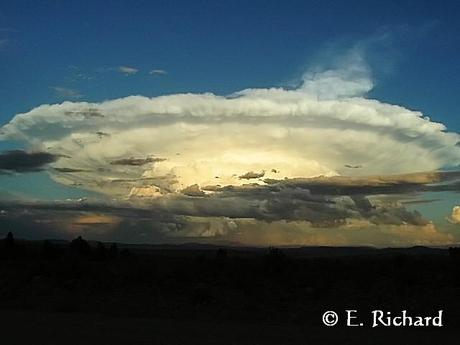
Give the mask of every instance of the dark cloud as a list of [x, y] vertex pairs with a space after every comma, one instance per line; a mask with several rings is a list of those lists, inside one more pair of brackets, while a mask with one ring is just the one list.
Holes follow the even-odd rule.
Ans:
[[[206, 186], [201, 188], [197, 185], [190, 186], [177, 193], [171, 193], [162, 198], [144, 198], [140, 200], [130, 200], [157, 214], [169, 218], [171, 224], [186, 224], [182, 217], [196, 217], [202, 219], [224, 218], [229, 219], [249, 219], [268, 222], [285, 221], [289, 222], [304, 221], [321, 228], [333, 228], [344, 224], [351, 219], [368, 222], [377, 225], [426, 225], [427, 221], [420, 214], [407, 210], [404, 206], [404, 201], [410, 193], [439, 188], [452, 190], [456, 184], [456, 180], [459, 176], [458, 172], [438, 172], [432, 173], [371, 177], [344, 177], [280, 180], [272, 181], [268, 184], [248, 184], [240, 186]], [[139, 179], [111, 180], [110, 183], [125, 184], [127, 188], [138, 187], [158, 186], [164, 190], [161, 178], [140, 178]], [[379, 194], [393, 194], [393, 198], [380, 198]], [[164, 176], [166, 182], [172, 176]]]
[[53, 212], [87, 213], [99, 213], [117, 216], [129, 219], [136, 219], [140, 218], [149, 219], [157, 219], [163, 221], [169, 221], [173, 219], [163, 210], [150, 207], [144, 207], [127, 204], [114, 204], [102, 202], [95, 202], [84, 200], [71, 200], [69, 201], [43, 202], [14, 202], [12, 203], [0, 201], [0, 210], [5, 210], [12, 214], [40, 212], [44, 212], [47, 214], [53, 214]]
[[129, 157], [131, 158], [126, 158], [115, 160], [110, 162], [110, 164], [115, 165], [120, 165], [137, 166], [141, 166], [149, 163], [153, 163], [165, 161], [167, 159], [163, 158], [153, 157], [139, 158]]
[[412, 205], [421, 204], [425, 204], [442, 201], [442, 199], [420, 199], [416, 200], [405, 200], [400, 202], [404, 205]]
[[[248, 185], [241, 188], [224, 188], [220, 193], [214, 194], [210, 200], [205, 202], [207, 212], [214, 211], [212, 215], [217, 216], [216, 205], [220, 203], [225, 203], [225, 207], [219, 207], [225, 212], [220, 216], [228, 216], [232, 208], [240, 209], [240, 216], [244, 213], [245, 217], [269, 221], [285, 220], [290, 221], [307, 221], [318, 227], [334, 227], [344, 222], [348, 219], [363, 219], [375, 224], [410, 224], [417, 225], [426, 223], [419, 214], [415, 214], [407, 210], [401, 205], [397, 203], [387, 204], [383, 203], [374, 205], [365, 195], [343, 196], [332, 196], [313, 194], [308, 189], [286, 186], [268, 186]], [[202, 204], [201, 211], [205, 210]], [[233, 205], [229, 201], [231, 200]]]
[[194, 184], [185, 188], [181, 191], [181, 193], [188, 196], [197, 197], [202, 197], [206, 195], [200, 188], [198, 184]]
[[[277, 235], [276, 240], [282, 242], [295, 235], [298, 240], [309, 240], [330, 243], [341, 236], [358, 236], [350, 240], [359, 243], [362, 232], [373, 238], [381, 233], [389, 238], [396, 236], [404, 242], [418, 240], [418, 230], [424, 232], [419, 236], [432, 237], [440, 241], [449, 240], [438, 233], [434, 226], [418, 212], [406, 209], [403, 202], [407, 195], [394, 195], [384, 198], [372, 194], [379, 194], [382, 186], [392, 186], [400, 191], [407, 190], [411, 191], [438, 186], [445, 188], [452, 182], [456, 183], [459, 172], [431, 173], [374, 177], [344, 177], [282, 180], [263, 185], [254, 183], [241, 186], [214, 186], [201, 188], [197, 185], [192, 185], [177, 193], [172, 193], [159, 198], [140, 198], [127, 201], [102, 201], [96, 202], [89, 200], [61, 202], [38, 202], [8, 201], [0, 202], [1, 217], [0, 224], [4, 228], [18, 229], [24, 233], [36, 236], [37, 231], [42, 232], [43, 236], [73, 236], [77, 233], [89, 236], [93, 239], [114, 240], [133, 243], [167, 241], [187, 241], [193, 237], [216, 240], [261, 237], [271, 243], [270, 231]], [[152, 187], [152, 180], [147, 179], [135, 181], [128, 180], [122, 183], [134, 182]], [[405, 240], [405, 236], [413, 236]]]
[[64, 173], [73, 173], [84, 172], [88, 172], [88, 170], [81, 169], [75, 168], [60, 167], [56, 168], [52, 168], [56, 171]]
[[305, 178], [297, 178], [280, 180], [276, 179], [266, 179], [263, 181], [274, 188], [280, 186], [307, 189], [313, 194], [326, 195], [365, 195], [388, 194], [401, 194], [426, 191], [439, 191], [456, 190], [459, 183], [455, 181], [460, 179], [460, 171], [450, 171], [446, 172], [434, 172], [392, 175], [353, 177], [344, 176]]
[[261, 173], [257, 172], [250, 171], [240, 176], [239, 175], [239, 179], [254, 179], [263, 177], [265, 175], [265, 171], [259, 172]]
[[54, 162], [60, 157], [51, 153], [43, 152], [29, 152], [21, 150], [13, 150], [0, 153], [0, 171], [9, 172], [33, 172], [42, 170], [47, 164]]
[[[266, 186], [256, 183], [239, 186], [205, 186], [201, 190], [209, 193], [206, 198], [196, 198], [192, 204], [185, 205], [184, 201], [176, 199], [168, 204], [179, 212], [178, 205], [189, 215], [195, 215], [221, 217], [249, 218], [268, 221], [307, 221], [317, 227], [333, 227], [345, 222], [349, 219], [365, 220], [376, 225], [386, 224], [393, 225], [426, 225], [427, 221], [419, 213], [408, 211], [398, 199], [403, 199], [404, 195], [431, 190], [456, 190], [459, 185], [460, 172], [452, 171], [386, 176], [354, 177], [324, 177], [304, 179], [268, 180]], [[390, 202], [369, 197], [381, 194], [396, 194], [396, 199]]]
[[273, 224], [284, 224], [295, 229], [299, 224], [303, 224], [304, 229], [315, 228], [318, 234], [342, 227], [346, 228], [350, 222], [363, 222], [372, 226], [421, 226], [429, 224], [419, 213], [409, 211], [402, 206], [394, 203], [384, 203], [374, 204], [365, 197], [342, 197], [331, 199], [321, 196], [312, 195], [306, 190], [284, 187], [276, 191], [269, 188], [259, 188], [239, 189], [236, 194], [231, 189], [200, 197], [194, 187], [190, 189], [194, 197], [179, 194], [172, 197], [146, 200], [136, 203], [78, 201], [60, 202], [42, 202], [0, 201], [1, 209], [0, 226], [5, 229], [14, 229], [18, 234], [28, 238], [41, 237], [70, 238], [79, 233], [94, 239], [139, 243], [144, 242], [187, 241], [192, 236], [200, 236], [224, 239], [228, 236], [238, 236], [239, 231], [238, 224], [258, 224], [269, 227]]
[[442, 192], [447, 192], [451, 191], [456, 192], [460, 192], [460, 181], [456, 181], [458, 182], [449, 183], [445, 183], [430, 185], [425, 187], [425, 191]]
[[116, 241], [128, 243], [146, 243], [165, 242], [169, 238], [168, 243], [175, 240], [169, 236], [179, 229], [185, 227], [185, 222], [183, 218], [158, 210], [127, 205], [117, 205], [102, 203], [72, 201], [66, 202], [13, 202], [0, 201], [0, 229], [7, 231], [14, 231], [16, 237], [31, 239], [41, 239], [45, 238], [58, 239], [73, 239], [77, 233], [93, 240]]
[[98, 109], [94, 108], [88, 108], [87, 110], [77, 111], [65, 111], [65, 113], [64, 114], [68, 116], [80, 116], [86, 118], [84, 119], [97, 118], [103, 118], [104, 116]]
[[97, 131], [96, 134], [99, 138], [108, 137], [110, 136], [110, 134], [102, 131]]

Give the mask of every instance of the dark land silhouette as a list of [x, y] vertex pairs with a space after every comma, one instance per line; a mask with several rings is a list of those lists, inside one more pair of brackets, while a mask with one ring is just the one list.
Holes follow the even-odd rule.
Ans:
[[[92, 242], [79, 237], [71, 241], [35, 241], [17, 240], [10, 232], [0, 243], [0, 325], [2, 344], [78, 344], [362, 344], [429, 344], [446, 341], [457, 341], [460, 336], [460, 249], [415, 247], [378, 249], [363, 247], [246, 248], [242, 247], [223, 247], [204, 244], [164, 245], [132, 245]], [[369, 314], [374, 308], [397, 313], [404, 309], [415, 315], [434, 315], [440, 309], [444, 310], [444, 328], [371, 328]], [[343, 316], [346, 309], [357, 309], [366, 326], [358, 328], [345, 327], [341, 321], [337, 327], [325, 327], [321, 321], [322, 312], [333, 309]]]

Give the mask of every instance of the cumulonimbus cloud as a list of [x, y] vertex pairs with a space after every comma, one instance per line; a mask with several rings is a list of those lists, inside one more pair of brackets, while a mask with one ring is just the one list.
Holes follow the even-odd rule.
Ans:
[[[176, 94], [151, 98], [132, 96], [98, 103], [74, 102], [39, 106], [26, 113], [17, 115], [0, 129], [0, 139], [21, 141], [32, 150], [49, 152], [50, 157], [60, 158], [50, 163], [49, 175], [60, 183], [103, 193], [116, 200], [127, 200], [131, 206], [125, 209], [88, 206], [85, 210], [61, 210], [55, 205], [48, 211], [34, 205], [34, 212], [43, 217], [41, 227], [58, 212], [94, 212], [92, 223], [77, 221], [74, 215], [69, 216], [73, 231], [89, 225], [92, 229], [104, 223], [103, 231], [116, 231], [120, 228], [145, 231], [152, 223], [152, 241], [167, 237], [214, 237], [245, 244], [370, 244], [381, 245], [444, 244], [456, 241], [451, 235], [438, 230], [434, 224], [417, 212], [408, 210], [400, 202], [381, 199], [380, 194], [401, 194], [458, 189], [459, 172], [416, 173], [460, 165], [460, 134], [448, 132], [444, 125], [434, 122], [420, 112], [365, 97], [374, 85], [368, 69], [358, 58], [335, 70], [307, 72], [297, 89], [272, 88], [243, 90], [228, 96], [210, 94]], [[108, 227], [100, 214], [118, 218]], [[121, 240], [144, 241], [131, 235]], [[11, 217], [15, 217], [15, 208], [10, 208]]]
[[[449, 165], [460, 165], [460, 136], [456, 133], [449, 133], [444, 125], [432, 121], [419, 112], [364, 97], [373, 84], [367, 69], [358, 63], [351, 63], [341, 69], [307, 73], [301, 85], [294, 91], [280, 88], [248, 89], [224, 97], [212, 94], [178, 94], [151, 98], [134, 96], [99, 103], [73, 102], [39, 106], [26, 113], [17, 115], [1, 129], [0, 139], [24, 140], [31, 148], [71, 157], [59, 160], [50, 172], [53, 178], [62, 183], [72, 185], [78, 184], [84, 188], [112, 195], [130, 195], [131, 191], [127, 182], [124, 189], [114, 188], [113, 180], [143, 180], [161, 189], [163, 193], [176, 192], [192, 185], [240, 185], [248, 182], [240, 177], [250, 172], [265, 171], [264, 178], [299, 178], [316, 176], [394, 174], [434, 170]], [[141, 161], [147, 164], [116, 165], [112, 162], [132, 161], [132, 157], [140, 159], [147, 157], [163, 157], [164, 161]], [[346, 166], [361, 166], [361, 169], [350, 169]]]

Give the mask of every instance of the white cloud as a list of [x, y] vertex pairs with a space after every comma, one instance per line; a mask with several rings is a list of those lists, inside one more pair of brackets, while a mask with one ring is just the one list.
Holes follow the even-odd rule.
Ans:
[[152, 69], [149, 73], [149, 74], [154, 75], [165, 75], [169, 73], [165, 70], [161, 69]]
[[[373, 85], [368, 68], [357, 56], [346, 61], [339, 69], [326, 71], [311, 71], [305, 74], [303, 84], [294, 90], [276, 88], [243, 90], [227, 97], [211, 94], [177, 94], [152, 98], [132, 96], [99, 103], [73, 102], [51, 105], [42, 105], [26, 113], [17, 115], [1, 129], [3, 139], [25, 140], [32, 148], [72, 157], [60, 159], [54, 167], [86, 170], [77, 173], [49, 172], [57, 181], [113, 195], [133, 195], [133, 187], [155, 186], [161, 189], [161, 193], [177, 192], [191, 185], [240, 185], [248, 182], [238, 178], [250, 171], [265, 171], [264, 178], [304, 177], [345, 174], [364, 175], [418, 172], [437, 169], [447, 165], [460, 165], [460, 135], [446, 132], [445, 126], [431, 121], [419, 112], [364, 97]], [[138, 166], [118, 166], [109, 163], [115, 160], [128, 158], [143, 159], [150, 156], [167, 159]], [[350, 165], [362, 165], [361, 169], [346, 169]]]
[[452, 211], [450, 218], [448, 218], [449, 221], [454, 224], [460, 224], [460, 206], [455, 206]]
[[126, 66], [119, 66], [117, 69], [119, 72], [125, 74], [127, 76], [133, 75], [137, 73], [138, 73], [139, 70], [137, 68]]
[[361, 54], [358, 49], [354, 49], [344, 56], [337, 69], [329, 70], [313, 69], [304, 74], [303, 78], [303, 82], [300, 89], [312, 95], [316, 95], [320, 99], [336, 99], [339, 97], [345, 97], [362, 96], [371, 90], [374, 85], [371, 76], [370, 68], [363, 59]]

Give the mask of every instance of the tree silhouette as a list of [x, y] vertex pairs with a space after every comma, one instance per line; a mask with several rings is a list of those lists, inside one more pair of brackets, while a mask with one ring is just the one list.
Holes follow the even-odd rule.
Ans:
[[72, 240], [71, 244], [70, 245], [71, 250], [77, 254], [86, 256], [90, 254], [91, 252], [91, 248], [88, 242], [81, 237], [82, 236], [78, 236], [76, 239]]
[[5, 239], [5, 247], [7, 248], [11, 248], [15, 246], [14, 236], [13, 235], [11, 231], [9, 231]]

